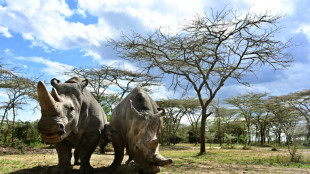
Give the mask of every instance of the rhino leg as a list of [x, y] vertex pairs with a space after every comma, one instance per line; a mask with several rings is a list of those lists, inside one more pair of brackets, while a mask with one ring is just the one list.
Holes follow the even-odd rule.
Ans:
[[134, 160], [133, 160], [131, 155], [129, 155], [129, 157], [127, 161], [126, 160], [126, 165], [135, 165], [134, 162]]
[[79, 148], [75, 148], [74, 153], [74, 165], [80, 165], [80, 149]]
[[114, 149], [115, 154], [114, 155], [114, 159], [111, 165], [110, 164], [110, 168], [112, 168], [112, 170], [115, 170], [120, 166], [124, 156], [124, 144], [120, 135], [116, 133], [113, 133], [113, 137], [112, 142]]
[[108, 145], [109, 141], [105, 140], [101, 143], [103, 144], [100, 144], [100, 154], [105, 154], [105, 147]]
[[126, 145], [126, 151], [129, 157], [125, 164], [128, 165], [134, 165], [134, 163], [131, 153], [130, 154], [129, 149]]
[[82, 174], [86, 174], [94, 172], [94, 170], [92, 166], [90, 164], [90, 158], [92, 154], [95, 150], [98, 144], [99, 140], [99, 135], [95, 135], [97, 134], [93, 135], [89, 135], [84, 137], [88, 137], [83, 140], [82, 146], [80, 146], [80, 162], [81, 160], [80, 169], [80, 173]]
[[72, 164], [70, 163], [72, 155], [71, 151], [71, 147], [65, 140], [61, 142], [56, 144], [55, 145], [58, 156], [58, 165], [52, 169], [52, 174], [63, 174], [67, 173], [67, 166]]

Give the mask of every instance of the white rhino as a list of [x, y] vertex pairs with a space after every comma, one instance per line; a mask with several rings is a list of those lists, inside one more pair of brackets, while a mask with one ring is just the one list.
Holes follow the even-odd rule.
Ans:
[[172, 159], [167, 159], [160, 155], [158, 151], [159, 149], [159, 143], [158, 136], [160, 135], [162, 127], [162, 117], [164, 114], [164, 110], [158, 108], [157, 104], [152, 99], [142, 88], [136, 86], [130, 94], [119, 103], [113, 111], [110, 122], [110, 130], [115, 153], [115, 157], [113, 162], [110, 167], [115, 170], [122, 162], [124, 155], [124, 149], [125, 147], [129, 155], [129, 160], [133, 159], [135, 164], [138, 168], [140, 173], [158, 173], [160, 170], [159, 166], [164, 166], [172, 163]]
[[49, 93], [44, 83], [39, 81], [37, 88], [39, 101], [40, 103], [42, 116], [38, 124], [38, 129], [41, 134], [42, 139], [46, 142], [55, 144], [58, 156], [58, 165], [52, 169], [52, 174], [63, 174], [67, 172], [67, 165], [70, 165], [70, 161], [72, 156], [72, 147], [77, 149], [75, 156], [80, 157], [81, 164], [80, 165], [80, 173], [89, 173], [93, 171], [93, 169], [89, 162], [91, 156], [98, 144], [102, 132], [107, 121], [105, 113], [99, 104], [89, 92], [84, 88], [88, 85], [88, 80], [82, 80], [77, 77], [73, 77], [64, 83], [60, 83], [60, 81], [56, 79], [52, 79], [51, 82], [53, 88], [51, 93]]

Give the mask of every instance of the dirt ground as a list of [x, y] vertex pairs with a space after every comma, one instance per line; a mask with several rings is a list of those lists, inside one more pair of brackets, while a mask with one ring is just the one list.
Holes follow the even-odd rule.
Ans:
[[[228, 173], [235, 174], [254, 174], [258, 173], [261, 174], [277, 174], [275, 173], [283, 174], [310, 174], [310, 168], [302, 168], [287, 166], [254, 165], [228, 164], [218, 162], [205, 158], [198, 159], [191, 157], [179, 157], [179, 154], [184, 153], [189, 153], [193, 151], [197, 151], [197, 148], [168, 148], [162, 147], [162, 152], [163, 156], [172, 156], [174, 161], [173, 165], [161, 168], [161, 174], [189, 173], [190, 174], [224, 174]], [[40, 149], [26, 149], [22, 150], [0, 147], [0, 173], [7, 174], [45, 174], [50, 173], [53, 166], [57, 165], [57, 155], [55, 149], [50, 149], [46, 148]], [[92, 156], [91, 160], [91, 164], [95, 169], [95, 174], [107, 174], [112, 173], [107, 170], [107, 168], [112, 162], [114, 157], [114, 152], [108, 152], [105, 154], [100, 154], [96, 151]], [[227, 150], [228, 155], [232, 151], [235, 153], [242, 153], [246, 156], [252, 155], [261, 156], [267, 155], [266, 150], [267, 149], [260, 148], [250, 151], [234, 150]], [[121, 174], [125, 173], [132, 174], [137, 174], [133, 166], [127, 166], [123, 164], [117, 173]], [[70, 174], [78, 174], [79, 166], [71, 166], [69, 167]], [[300, 150], [300, 152], [310, 156], [310, 149]], [[213, 151], [218, 151], [222, 153], [226, 153], [224, 149], [217, 149], [215, 147]], [[127, 160], [128, 156], [125, 155], [123, 163]], [[285, 150], [279, 152], [279, 154], [286, 153]], [[172, 152], [178, 154], [173, 157]], [[207, 153], [206, 157], [208, 157]]]

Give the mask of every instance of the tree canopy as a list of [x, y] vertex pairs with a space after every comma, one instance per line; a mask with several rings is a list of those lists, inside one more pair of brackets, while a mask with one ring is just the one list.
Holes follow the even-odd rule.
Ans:
[[263, 14], [250, 13], [242, 14], [238, 14], [232, 10], [228, 10], [224, 8], [222, 11], [213, 11], [209, 14], [197, 15], [192, 20], [184, 21], [179, 32], [173, 34], [165, 31], [161, 28], [144, 35], [134, 32], [130, 34], [123, 34], [119, 40], [110, 40], [108, 44], [115, 49], [119, 57], [136, 63], [136, 65], [150, 72], [154, 69], [160, 70], [162, 75], [170, 74], [172, 76], [171, 85], [176, 89], [179, 87], [183, 89], [184, 95], [190, 90], [194, 90], [201, 105], [202, 112], [201, 123], [201, 144], [200, 153], [205, 152], [205, 126], [206, 118], [212, 113], [207, 113], [207, 108], [221, 88], [229, 78], [233, 79], [241, 83], [246, 84], [242, 77], [248, 73], [253, 73], [259, 66], [268, 65], [276, 69], [280, 69], [288, 66], [292, 59], [291, 55], [284, 51], [291, 46], [290, 42], [283, 42], [275, 36], [280, 31], [279, 20], [284, 16], [272, 15], [267, 12]]

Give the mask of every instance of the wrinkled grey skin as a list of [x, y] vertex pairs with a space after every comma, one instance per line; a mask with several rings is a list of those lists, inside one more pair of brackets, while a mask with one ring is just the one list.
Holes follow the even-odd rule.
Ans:
[[46, 142], [55, 144], [58, 156], [59, 164], [52, 170], [52, 174], [62, 174], [67, 173], [67, 165], [70, 165], [72, 155], [71, 148], [76, 148], [77, 150], [75, 155], [79, 156], [81, 161], [80, 168], [80, 173], [88, 173], [93, 172], [93, 169], [89, 162], [92, 153], [93, 153], [97, 146], [104, 126], [107, 121], [106, 116], [102, 108], [90, 93], [84, 88], [88, 85], [88, 80], [82, 80], [76, 76], [63, 83], [59, 83], [59, 80], [53, 78], [51, 81], [53, 88], [51, 93], [48, 92], [44, 83], [39, 81], [38, 86], [38, 94], [42, 115], [38, 124], [38, 128], [42, 138]]
[[105, 124], [103, 132], [101, 133], [101, 137], [99, 143], [100, 148], [100, 152], [101, 154], [105, 154], [105, 148], [108, 144], [108, 143], [112, 141], [112, 136], [110, 130], [110, 124], [108, 123], [106, 124]]
[[130, 94], [117, 105], [112, 114], [110, 122], [110, 129], [112, 137], [112, 143], [114, 147], [115, 157], [113, 162], [110, 167], [114, 170], [120, 166], [124, 156], [124, 147], [127, 151], [129, 156], [129, 161], [125, 162], [128, 164], [132, 158], [139, 171], [141, 173], [158, 173], [160, 170], [159, 166], [163, 166], [171, 164], [173, 160], [164, 158], [158, 153], [159, 145], [158, 136], [160, 135], [162, 127], [162, 116], [164, 115], [164, 111], [160, 109], [147, 93], [141, 87], [136, 87]]
[[[105, 147], [106, 147], [108, 143], [112, 141], [109, 125], [110, 127], [109, 122], [104, 125], [104, 129], [101, 132], [100, 141], [99, 139], [100, 152], [101, 154], [105, 154]], [[75, 148], [74, 153], [74, 165], [80, 165], [79, 148]]]

